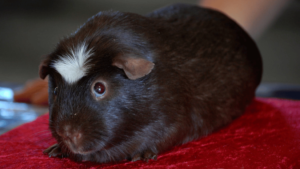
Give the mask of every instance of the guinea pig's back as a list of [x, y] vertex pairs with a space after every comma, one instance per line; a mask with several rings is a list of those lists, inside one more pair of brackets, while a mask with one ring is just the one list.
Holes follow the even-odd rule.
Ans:
[[[164, 43], [169, 45], [178, 51], [187, 52], [193, 52], [186, 55], [187, 60], [193, 57], [216, 57], [220, 59], [225, 57], [236, 58], [240, 55], [243, 55], [243, 59], [251, 65], [251, 66], [256, 68], [256, 73], [257, 77], [256, 81], [258, 85], [261, 79], [262, 67], [262, 62], [260, 53], [255, 43], [249, 35], [234, 21], [222, 13], [217, 11], [193, 5], [179, 3], [156, 10], [150, 13], [146, 16], [152, 19], [164, 22], [163, 26], [165, 29], [161, 29], [158, 31], [164, 31], [162, 36], [169, 35], [168, 38], [163, 39]], [[220, 57], [221, 52], [223, 54], [228, 53], [227, 56], [221, 55]], [[189, 50], [181, 50], [185, 48]]]
[[[257, 87], [261, 80], [262, 72], [262, 62], [260, 53], [255, 43], [247, 33], [236, 23], [224, 14], [210, 9], [202, 8], [197, 6], [185, 4], [177, 4], [159, 9], [147, 15], [149, 17], [155, 20], [159, 20], [165, 23], [163, 28], [158, 30], [163, 32], [161, 36], [164, 36], [163, 41], [160, 45], [164, 47], [165, 54], [159, 56], [165, 57], [163, 64], [170, 64], [175, 70], [177, 68], [185, 76], [191, 75], [192, 77], [186, 79], [194, 79], [199, 75], [196, 82], [190, 84], [202, 84], [206, 80], [215, 83], [234, 84], [235, 82], [240, 83], [246, 83], [253, 86], [253, 91]], [[187, 71], [186, 73], [181, 71]]]
[[[255, 94], [255, 90], [261, 80], [262, 72], [262, 63], [259, 51], [255, 43], [245, 31], [237, 24], [232, 20], [220, 12], [195, 6], [183, 4], [177, 4], [154, 11], [146, 16], [158, 22], [163, 22], [164, 26], [158, 29], [162, 34], [164, 41], [160, 44], [163, 48], [159, 64], [163, 64], [172, 67], [173, 75], [163, 76], [162, 80], [166, 80], [173, 84], [177, 85], [178, 91], [185, 91], [184, 95], [188, 98], [188, 104], [192, 105], [192, 115], [195, 120], [204, 119], [201, 125], [206, 127], [209, 132], [226, 124], [243, 113], [246, 107], [251, 101]], [[195, 117], [195, 113], [202, 111], [198, 119]], [[161, 75], [168, 72], [160, 72]], [[177, 83], [174, 79], [180, 79]], [[186, 96], [188, 91], [190, 97]], [[175, 92], [176, 87], [173, 86]]]

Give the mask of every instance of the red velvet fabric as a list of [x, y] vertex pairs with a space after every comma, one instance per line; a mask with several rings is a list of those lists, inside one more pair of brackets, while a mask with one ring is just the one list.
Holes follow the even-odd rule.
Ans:
[[157, 161], [152, 160], [147, 163], [142, 161], [132, 162], [125, 161], [117, 163], [103, 164], [97, 164], [89, 162], [76, 163], [67, 158], [62, 159], [58, 158], [50, 158], [46, 155], [43, 155], [42, 151], [55, 142], [48, 129], [48, 115], [45, 115], [30, 123], [21, 126], [11, 131], [0, 136], [0, 168], [49, 168], [53, 169], [58, 168], [103, 168], [105, 169], [118, 168], [219, 168], [241, 169], [242, 168], [248, 169], [261, 168], [269, 169], [282, 168], [289, 168], [300, 169], [300, 101], [283, 100], [275, 99], [256, 99], [248, 108], [245, 114], [226, 127], [204, 138], [176, 147], [169, 151], [159, 155]]

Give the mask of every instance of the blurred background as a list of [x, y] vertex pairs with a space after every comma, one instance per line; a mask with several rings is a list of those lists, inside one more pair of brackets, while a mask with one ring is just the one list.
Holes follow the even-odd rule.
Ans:
[[[50, 53], [61, 38], [68, 35], [73, 32], [91, 16], [103, 10], [117, 10], [145, 14], [155, 9], [174, 3], [180, 2], [194, 4], [199, 4], [200, 0], [153, 0], [149, 1], [141, 0], [108, 0], [104, 1], [88, 0], [83, 1], [79, 0], [0, 0], [0, 7], [0, 82], [10, 82], [23, 84], [27, 81], [38, 77], [38, 66], [41, 60], [41, 56]], [[250, 33], [257, 43], [262, 55], [264, 64], [263, 82], [268, 83], [280, 83], [300, 85], [300, 56], [300, 1], [296, 0], [271, 0], [278, 4], [273, 5], [267, 4], [258, 4], [254, 7], [249, 6], [248, 9], [253, 11], [249, 15], [259, 15], [253, 18], [260, 21], [255, 22], [251, 21], [252, 25], [248, 25]], [[212, 1], [216, 2], [219, 0], [209, 0], [203, 1], [204, 6], [210, 6]], [[257, 9], [260, 7], [264, 8], [259, 11], [268, 11], [270, 12], [261, 13], [252, 9]], [[228, 6], [233, 6], [233, 9], [240, 9], [229, 3], [224, 4]], [[270, 0], [263, 0], [267, 2]], [[228, 1], [220, 0], [224, 2]], [[225, 9], [230, 10], [230, 8]]]

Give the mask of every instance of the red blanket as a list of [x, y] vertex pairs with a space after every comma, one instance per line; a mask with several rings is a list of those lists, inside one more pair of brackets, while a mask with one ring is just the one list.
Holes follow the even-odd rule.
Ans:
[[105, 164], [97, 164], [89, 162], [78, 163], [74, 162], [67, 158], [62, 159], [58, 158], [50, 158], [41, 152], [46, 148], [55, 143], [48, 129], [48, 115], [45, 115], [30, 123], [21, 126], [7, 133], [0, 136], [0, 168], [49, 168], [53, 169], [58, 168], [102, 168], [106, 169], [115, 168], [215, 168], [222, 168], [239, 169], [243, 168], [247, 169], [260, 168], [272, 169], [279, 168], [289, 168], [300, 169], [300, 101], [296, 101], [273, 99], [256, 99], [248, 108], [245, 114], [223, 129], [204, 138], [176, 147], [169, 151], [159, 155], [157, 161], [150, 160], [148, 163], [140, 161], [134, 162], [122, 161], [124, 162]]

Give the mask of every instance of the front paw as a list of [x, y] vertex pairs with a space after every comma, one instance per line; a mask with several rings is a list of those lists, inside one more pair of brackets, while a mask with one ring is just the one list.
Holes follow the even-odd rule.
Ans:
[[48, 154], [50, 158], [51, 157], [62, 157], [62, 158], [67, 156], [69, 155], [63, 154], [62, 155], [61, 149], [58, 144], [55, 144], [49, 147], [45, 150], [43, 152], [44, 154]]
[[140, 160], [148, 162], [150, 159], [155, 160], [157, 160], [157, 154], [151, 151], [151, 150], [147, 150], [141, 153], [139, 153], [135, 155], [131, 158], [131, 161], [134, 161], [132, 162]]

